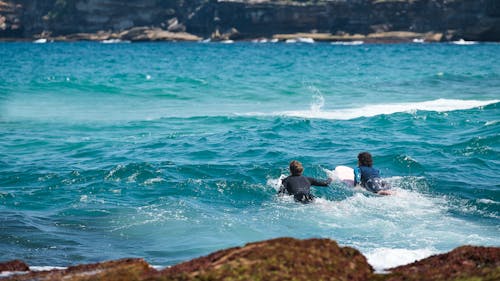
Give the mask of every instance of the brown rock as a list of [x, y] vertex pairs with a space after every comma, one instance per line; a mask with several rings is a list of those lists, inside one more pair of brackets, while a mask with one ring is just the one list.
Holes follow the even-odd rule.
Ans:
[[280, 238], [266, 241], [247, 244], [243, 247], [233, 248], [221, 251], [166, 269], [161, 272], [163, 280], [368, 280], [372, 275], [373, 270], [364, 257], [359, 251], [349, 247], [339, 247], [336, 242], [328, 239], [319, 239], [299, 240], [291, 238]]
[[0, 272], [7, 271], [29, 271], [29, 267], [23, 262], [19, 260], [12, 260], [12, 261], [1, 263], [0, 264]]
[[135, 27], [128, 30], [124, 31], [119, 34], [119, 38], [123, 40], [138, 41], [198, 41], [202, 39], [197, 36], [184, 32], [172, 32], [159, 28], [139, 27]]
[[424, 36], [424, 40], [427, 42], [439, 42], [443, 40], [443, 33], [428, 33]]
[[432, 256], [414, 263], [390, 269], [391, 273], [386, 280], [390, 281], [409, 280], [426, 280], [430, 281], [437, 280], [500, 280], [500, 248], [496, 247], [461, 246], [448, 253]]
[[[55, 270], [14, 275], [1, 280], [6, 281], [18, 280], [23, 281], [33, 280], [42, 281], [56, 280], [75, 281], [100, 280], [111, 281], [118, 280], [122, 281], [143, 280], [149, 281], [230, 280], [332, 280], [411, 281], [424, 280], [428, 281], [441, 280], [471, 281], [486, 280], [500, 280], [500, 248], [464, 246], [445, 254], [437, 255], [411, 264], [390, 269], [390, 274], [375, 274], [363, 255], [358, 251], [349, 247], [339, 247], [336, 242], [328, 239], [316, 239], [300, 240], [292, 238], [279, 238], [266, 241], [250, 243], [242, 247], [237, 247], [219, 251], [160, 271], [153, 269], [142, 259], [125, 259], [85, 265], [73, 266], [63, 270]], [[0, 265], [11, 264], [6, 270], [11, 271], [20, 271], [13, 265], [23, 262], [13, 261]]]
[[150, 274], [155, 271], [142, 259], [131, 259], [131, 258], [92, 264], [82, 265], [69, 267], [63, 270], [56, 270], [32, 272], [26, 274], [14, 275], [6, 278], [2, 281], [25, 281], [29, 280], [46, 281], [59, 280], [76, 281], [99, 280], [107, 281], [120, 280], [126, 281], [129, 280], [143, 280]]

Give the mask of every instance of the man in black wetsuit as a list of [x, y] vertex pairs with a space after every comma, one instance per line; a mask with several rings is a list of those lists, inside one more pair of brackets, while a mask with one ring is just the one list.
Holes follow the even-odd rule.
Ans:
[[324, 180], [320, 180], [310, 177], [306, 177], [302, 175], [303, 169], [303, 165], [298, 161], [294, 160], [290, 162], [289, 168], [291, 175], [282, 180], [282, 185], [277, 194], [286, 194], [293, 195], [296, 202], [309, 203], [314, 200], [314, 196], [310, 193], [310, 189], [311, 185], [318, 186], [327, 186], [331, 183], [332, 179]]

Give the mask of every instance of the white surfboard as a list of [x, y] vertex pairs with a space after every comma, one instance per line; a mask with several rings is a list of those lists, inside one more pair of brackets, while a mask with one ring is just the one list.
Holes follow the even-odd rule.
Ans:
[[337, 166], [333, 172], [335, 176], [338, 180], [347, 184], [351, 186], [354, 186], [354, 172], [353, 168], [346, 166]]

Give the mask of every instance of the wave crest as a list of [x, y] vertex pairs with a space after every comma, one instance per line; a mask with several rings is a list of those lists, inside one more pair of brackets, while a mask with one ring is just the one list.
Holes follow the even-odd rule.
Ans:
[[373, 117], [379, 115], [385, 115], [397, 113], [414, 113], [417, 111], [426, 111], [445, 112], [459, 110], [466, 110], [486, 106], [492, 104], [498, 103], [500, 100], [468, 100], [446, 99], [437, 99], [437, 100], [409, 103], [392, 103], [367, 105], [356, 108], [351, 108], [328, 111], [313, 110], [299, 111], [288, 111], [276, 112], [270, 115], [272, 115], [307, 118], [327, 119], [340, 120], [348, 120], [363, 117]]

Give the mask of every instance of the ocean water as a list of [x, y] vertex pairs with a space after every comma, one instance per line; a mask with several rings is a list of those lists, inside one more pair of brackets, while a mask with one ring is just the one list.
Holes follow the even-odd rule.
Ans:
[[[358, 248], [377, 270], [410, 262], [466, 244], [500, 247], [500, 44], [455, 45], [451, 44], [339, 45], [326, 44], [178, 43], [116, 44], [84, 43], [0, 43], [0, 261], [20, 259], [35, 267], [64, 266], [129, 257], [141, 257], [154, 266], [168, 266], [226, 248], [277, 237], [313, 238], [318, 237], [334, 239], [341, 245]], [[306, 176], [324, 178], [338, 165], [355, 166], [357, 153], [370, 150], [376, 166], [397, 192], [392, 196], [379, 196], [335, 182], [328, 187], [313, 187], [316, 202], [306, 205], [295, 203], [290, 197], [276, 197], [280, 177], [288, 174], [288, 163], [295, 159], [303, 162]]]

